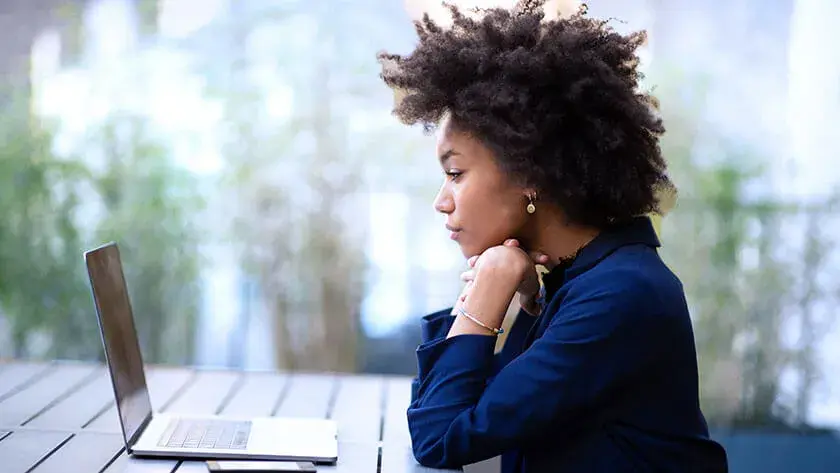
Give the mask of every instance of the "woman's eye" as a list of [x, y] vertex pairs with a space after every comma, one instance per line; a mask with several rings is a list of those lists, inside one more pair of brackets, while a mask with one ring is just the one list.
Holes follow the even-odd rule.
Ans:
[[451, 170], [446, 172], [446, 175], [453, 179], [453, 180], [458, 178], [462, 173], [461, 171], [457, 171]]

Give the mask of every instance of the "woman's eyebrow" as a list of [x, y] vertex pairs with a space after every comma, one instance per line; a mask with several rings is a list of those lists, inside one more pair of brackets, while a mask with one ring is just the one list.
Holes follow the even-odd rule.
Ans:
[[453, 156], [459, 155], [459, 153], [453, 149], [449, 149], [440, 155], [439, 158], [440, 162], [442, 166], [445, 165], [448, 160]]

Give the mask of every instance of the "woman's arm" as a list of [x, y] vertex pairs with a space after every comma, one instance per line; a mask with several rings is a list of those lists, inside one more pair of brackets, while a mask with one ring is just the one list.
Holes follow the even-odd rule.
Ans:
[[652, 292], [636, 274], [613, 271], [589, 276], [589, 280], [567, 294], [546, 332], [527, 350], [498, 372], [492, 381], [494, 337], [467, 334], [441, 339], [421, 347], [418, 352], [420, 382], [417, 397], [407, 412], [415, 457], [423, 465], [440, 468], [455, 468], [495, 456], [545, 434], [552, 423], [571, 433], [590, 422], [599, 405], [626, 382], [646, 368], [652, 358], [649, 341], [662, 324], [648, 324], [649, 316], [644, 298]]
[[[525, 338], [537, 319], [522, 308], [515, 316], [515, 320], [509, 329], [502, 349], [494, 357], [494, 374], [522, 352]], [[424, 316], [421, 320], [421, 347], [434, 343], [445, 338], [450, 330], [454, 318], [455, 308], [451, 307]], [[412, 383], [411, 403], [416, 400], [419, 387], [419, 378], [415, 377]]]

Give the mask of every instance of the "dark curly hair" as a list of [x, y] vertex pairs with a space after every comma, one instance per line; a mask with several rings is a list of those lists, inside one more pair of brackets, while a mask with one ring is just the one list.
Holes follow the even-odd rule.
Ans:
[[454, 25], [445, 28], [433, 22], [427, 14], [414, 24], [420, 40], [415, 50], [407, 56], [384, 53], [377, 55], [383, 66], [381, 76], [387, 85], [405, 93], [393, 112], [404, 124], [422, 124], [428, 133], [449, 114], [452, 126], [479, 139], [493, 151], [500, 166], [524, 185], [536, 187], [539, 199], [549, 199], [560, 206], [570, 221], [601, 228], [652, 212], [661, 212], [658, 192], [675, 192], [657, 141], [664, 130], [652, 97], [636, 90], [641, 76], [635, 51], [646, 40], [645, 32], [619, 35], [604, 21], [587, 18], [585, 9], [570, 17], [545, 21], [542, 1], [525, 1], [512, 10], [486, 9], [477, 20], [464, 15], [457, 7], [449, 6]]

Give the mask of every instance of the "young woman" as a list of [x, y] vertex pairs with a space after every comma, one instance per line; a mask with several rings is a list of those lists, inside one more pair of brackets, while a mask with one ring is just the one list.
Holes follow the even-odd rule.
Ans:
[[[487, 9], [480, 19], [469, 19], [452, 7], [454, 25], [443, 29], [427, 18], [417, 24], [420, 42], [409, 56], [381, 54], [384, 82], [405, 94], [394, 112], [405, 124], [419, 123], [439, 131], [437, 154], [446, 177], [433, 206], [448, 217], [446, 226], [473, 268], [465, 276], [467, 286], [453, 308], [424, 317], [424, 341], [417, 351], [419, 370], [407, 416], [416, 460], [425, 466], [455, 468], [502, 454], [504, 472], [727, 472], [726, 452], [711, 439], [698, 400], [698, 375], [694, 336], [681, 282], [660, 259], [656, 235], [647, 214], [660, 210], [657, 195], [672, 187], [657, 141], [664, 130], [648, 96], [638, 91], [637, 48], [645, 39], [641, 33], [624, 36], [582, 13], [568, 18], [544, 21], [540, 2], [526, 2], [516, 10]], [[500, 354], [493, 353], [506, 309], [518, 291], [523, 305]], [[548, 268], [541, 291], [535, 267], [537, 263]]]

